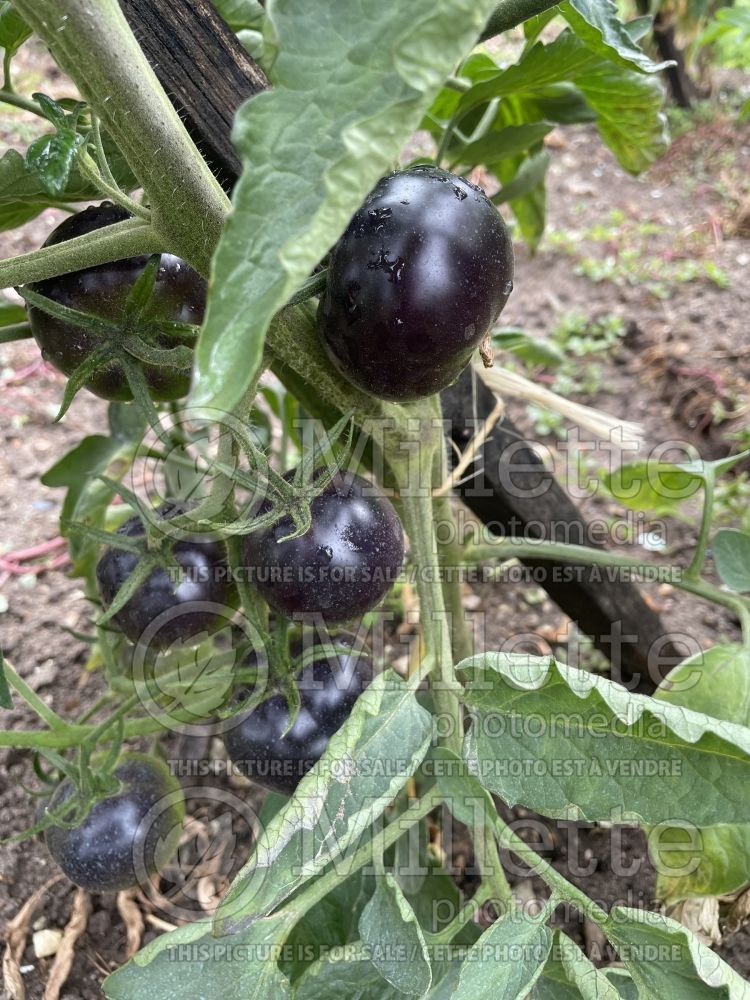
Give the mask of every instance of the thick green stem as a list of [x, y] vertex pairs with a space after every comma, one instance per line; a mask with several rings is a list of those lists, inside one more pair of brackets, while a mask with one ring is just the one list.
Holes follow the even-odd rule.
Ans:
[[475, 860], [479, 870], [483, 885], [487, 888], [489, 896], [495, 904], [499, 917], [513, 909], [514, 903], [512, 892], [504, 871], [493, 833], [490, 827], [483, 824], [479, 824], [472, 828], [472, 839], [474, 847]]
[[0, 288], [13, 287], [42, 280], [97, 265], [134, 256], [164, 252], [169, 249], [167, 242], [143, 219], [128, 219], [61, 243], [52, 245], [12, 258], [0, 261]]
[[415, 566], [422, 628], [425, 642], [426, 661], [430, 665], [432, 690], [443, 744], [460, 755], [463, 736], [463, 720], [461, 707], [457, 694], [461, 690], [455, 678], [450, 628], [440, 578], [441, 574], [435, 530], [432, 490], [439, 485], [436, 481], [443, 465], [436, 461], [437, 449], [443, 447], [441, 424], [438, 418], [438, 400], [422, 408], [419, 417], [412, 421], [407, 439], [402, 444], [402, 449], [411, 451], [411, 461], [399, 463], [394, 467], [406, 529]]
[[[464, 612], [461, 571], [463, 556], [455, 535], [455, 522], [452, 505], [448, 495], [433, 498], [434, 519], [440, 530], [438, 537], [438, 553], [441, 575], [441, 583], [446, 607], [450, 620], [452, 653], [454, 664], [472, 655], [473, 643]], [[513, 900], [492, 833], [485, 825], [479, 823], [472, 830], [475, 858], [483, 883], [487, 888], [488, 893], [504, 912], [513, 907]], [[445, 448], [440, 448], [435, 465], [435, 481], [444, 483], [446, 476]]]
[[194, 144], [136, 40], [116, 0], [18, 0], [15, 7], [46, 44], [60, 67], [74, 79], [80, 90], [125, 155], [135, 175], [148, 194], [153, 216], [153, 227], [171, 251], [188, 260], [203, 276], [209, 276], [210, 262], [230, 203]]
[[441, 581], [446, 608], [450, 619], [451, 639], [454, 662], [458, 662], [470, 656], [473, 651], [473, 644], [463, 607], [462, 578], [463, 554], [455, 538], [455, 521], [450, 499], [445, 496], [433, 499], [435, 521], [441, 528], [438, 538], [438, 555], [441, 573]]
[[491, 16], [479, 40], [485, 40], [518, 26], [528, 19], [544, 12], [558, 5], [554, 0], [501, 0]]

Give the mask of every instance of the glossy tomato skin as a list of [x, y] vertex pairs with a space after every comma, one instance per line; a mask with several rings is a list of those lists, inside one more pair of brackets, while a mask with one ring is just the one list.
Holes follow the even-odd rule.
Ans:
[[392, 504], [374, 485], [358, 475], [338, 474], [331, 484], [311, 502], [311, 526], [307, 533], [293, 540], [281, 541], [295, 530], [291, 518], [285, 518], [273, 527], [252, 532], [244, 540], [244, 564], [248, 577], [271, 607], [286, 617], [321, 615], [326, 625], [341, 624], [360, 616], [377, 605], [399, 576], [404, 556], [404, 537], [400, 520]]
[[[30, 289], [63, 305], [116, 321], [122, 317], [126, 298], [149, 260], [146, 255], [97, 266], [32, 284]], [[201, 325], [206, 296], [206, 282], [184, 261], [174, 255], [163, 253], [148, 313], [150, 318]], [[93, 332], [61, 321], [37, 308], [28, 307], [29, 325], [46, 361], [69, 376], [102, 342]], [[66, 219], [50, 235], [43, 246], [54, 245], [130, 218], [126, 210], [107, 202], [92, 206]], [[176, 400], [189, 391], [190, 376], [169, 369], [143, 363], [142, 368], [151, 394], [155, 400]], [[104, 399], [126, 401], [133, 398], [121, 367], [114, 363], [95, 373], [85, 384], [90, 391]], [[159, 336], [156, 346], [166, 348], [190, 343], [183, 338]]]
[[[159, 870], [169, 859], [177, 848], [184, 814], [184, 806], [179, 784], [163, 763], [144, 754], [130, 753], [124, 755], [113, 774], [122, 782], [120, 792], [96, 802], [80, 825], [71, 829], [59, 826], [48, 827], [43, 834], [49, 852], [68, 878], [82, 888], [95, 892], [117, 891], [138, 885], [141, 879]], [[74, 786], [68, 778], [57, 787], [48, 805], [48, 810], [55, 809], [71, 796]]]
[[386, 176], [376, 185], [331, 253], [327, 290], [319, 305], [318, 322], [321, 339], [332, 361], [345, 378], [359, 388], [381, 399], [403, 402], [437, 393], [455, 380], [467, 364], [504, 307], [513, 286], [514, 261], [511, 241], [501, 216], [482, 190], [464, 179], [436, 167], [418, 167]]
[[[113, 619], [125, 636], [135, 643], [142, 639], [153, 649], [162, 650], [177, 642], [190, 643], [191, 638], [227, 625], [237, 596], [226, 559], [226, 551], [222, 542], [189, 536], [173, 542], [172, 554], [184, 571], [182, 580], [176, 583], [164, 569], [155, 569]], [[96, 575], [100, 596], [105, 607], [109, 607], [120, 588], [137, 565], [139, 557], [134, 553], [114, 548], [106, 548], [98, 561]], [[118, 534], [136, 537], [144, 535], [144, 525], [138, 517], [132, 517], [118, 529]], [[159, 515], [166, 520], [185, 510], [184, 505], [167, 503], [159, 509]], [[150, 627], [162, 613], [165, 619], [158, 626]], [[191, 606], [200, 602], [210, 603], [211, 607]]]
[[338, 635], [332, 640], [336, 645], [348, 647], [352, 652], [341, 651], [329, 658], [323, 655], [304, 668], [297, 678], [301, 705], [291, 730], [283, 736], [289, 717], [287, 703], [282, 693], [274, 693], [251, 712], [238, 715], [224, 734], [223, 739], [228, 755], [239, 772], [271, 790], [291, 795], [301, 779], [322, 756], [332, 735], [347, 719], [356, 700], [372, 679], [374, 666], [366, 654], [355, 649], [352, 637]]

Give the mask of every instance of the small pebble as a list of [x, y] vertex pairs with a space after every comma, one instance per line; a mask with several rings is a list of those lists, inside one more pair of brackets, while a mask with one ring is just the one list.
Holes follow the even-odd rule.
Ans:
[[57, 953], [63, 934], [62, 930], [48, 928], [34, 932], [33, 937], [33, 944], [34, 952], [37, 958], [44, 958], [52, 956]]

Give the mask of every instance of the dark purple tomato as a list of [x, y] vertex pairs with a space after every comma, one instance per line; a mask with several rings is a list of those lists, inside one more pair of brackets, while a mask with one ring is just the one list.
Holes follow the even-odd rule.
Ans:
[[[62, 305], [116, 322], [123, 320], [126, 298], [149, 260], [148, 256], [139, 256], [88, 268], [32, 284], [30, 289]], [[163, 252], [147, 314], [148, 319], [201, 325], [206, 296], [206, 283], [183, 259]], [[28, 307], [28, 313], [31, 329], [45, 359], [68, 377], [103, 342], [94, 332], [64, 322], [35, 307]], [[48, 237], [43, 246], [54, 245], [129, 218], [129, 214], [121, 207], [105, 202], [98, 206], [92, 206], [66, 219]], [[175, 400], [189, 392], [190, 376], [170, 368], [140, 363], [151, 394], [156, 400]], [[114, 362], [95, 373], [85, 384], [90, 391], [104, 399], [128, 401], [133, 398], [121, 366]], [[192, 343], [187, 339], [160, 334], [153, 339], [153, 347], [168, 348]]]
[[458, 377], [501, 312], [513, 287], [514, 260], [511, 239], [497, 210], [480, 188], [457, 176], [435, 167], [422, 166], [381, 178], [331, 253], [327, 289], [318, 311], [320, 336], [335, 366], [349, 382], [378, 398], [404, 402], [439, 392]]
[[360, 476], [339, 474], [311, 503], [311, 527], [305, 534], [295, 539], [282, 541], [295, 530], [291, 518], [285, 518], [273, 527], [252, 532], [244, 540], [244, 563], [248, 577], [271, 607], [287, 617], [320, 614], [328, 626], [350, 621], [375, 607], [399, 576], [404, 556], [404, 537], [400, 520], [392, 504], [375, 486]]
[[291, 795], [300, 780], [320, 758], [326, 749], [331, 736], [347, 719], [356, 700], [372, 679], [373, 665], [368, 656], [354, 648], [352, 637], [339, 635], [329, 641], [348, 648], [328, 657], [324, 653], [303, 669], [297, 678], [301, 704], [295, 721], [289, 732], [282, 736], [290, 717], [284, 694], [274, 693], [251, 712], [237, 715], [222, 736], [227, 752], [234, 765], [241, 773], [269, 789]]
[[[49, 826], [44, 833], [46, 845], [53, 858], [72, 882], [89, 891], [117, 891], [138, 885], [142, 879], [159, 871], [175, 852], [180, 837], [184, 815], [184, 804], [179, 784], [162, 762], [141, 753], [126, 753], [113, 773], [121, 783], [121, 791], [97, 802], [77, 827]], [[74, 787], [69, 778], [58, 786], [46, 809], [56, 809], [72, 796]]]
[[[204, 539], [196, 535], [174, 541], [171, 552], [184, 571], [179, 583], [163, 568], [154, 569], [126, 603], [114, 616], [113, 620], [128, 639], [135, 643], [142, 639], [153, 649], [162, 650], [177, 642], [190, 644], [191, 640], [228, 624], [236, 598], [234, 585], [227, 562], [225, 547], [221, 541]], [[100, 557], [96, 569], [99, 592], [105, 607], [109, 607], [118, 591], [136, 567], [139, 555], [108, 546]], [[138, 517], [132, 517], [118, 529], [118, 534], [136, 537], [144, 535], [144, 525]], [[168, 503], [159, 508], [158, 514], [165, 520], [187, 509], [182, 504]]]

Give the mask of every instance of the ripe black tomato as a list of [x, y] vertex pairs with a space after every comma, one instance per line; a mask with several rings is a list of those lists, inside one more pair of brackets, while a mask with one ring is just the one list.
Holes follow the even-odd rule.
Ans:
[[360, 476], [339, 474], [311, 503], [311, 527], [305, 534], [295, 539], [281, 541], [293, 531], [292, 518], [285, 518], [273, 527], [252, 532], [244, 540], [244, 564], [250, 579], [270, 606], [287, 617], [320, 614], [327, 625], [346, 623], [376, 606], [399, 576], [404, 556], [404, 537], [400, 520], [392, 504], [375, 486]]
[[497, 318], [512, 291], [514, 264], [512, 244], [501, 216], [482, 190], [460, 177], [434, 167], [422, 166], [382, 178], [355, 215], [331, 253], [327, 289], [318, 311], [320, 336], [335, 366], [349, 382], [376, 397], [400, 402], [413, 400], [442, 390], [457, 378]]
[[[114, 615], [113, 620], [128, 639], [135, 643], [143, 638], [152, 649], [164, 650], [176, 642], [189, 643], [194, 638], [228, 624], [236, 597], [223, 543], [195, 536], [182, 537], [172, 544], [172, 554], [184, 571], [182, 579], [177, 583], [164, 568], [155, 568], [120, 610]], [[109, 607], [118, 591], [136, 567], [140, 557], [134, 553], [108, 546], [97, 563], [96, 574], [99, 592], [105, 607]], [[118, 533], [131, 537], [144, 535], [144, 525], [138, 517], [132, 517], [118, 529]], [[185, 511], [185, 506], [178, 503], [166, 503], [157, 512], [163, 520]], [[163, 621], [155, 622], [163, 614]]]
[[[32, 284], [30, 289], [62, 305], [116, 322], [122, 320], [127, 296], [149, 260], [146, 255], [95, 266]], [[163, 252], [148, 310], [148, 319], [196, 324], [202, 323], [206, 295], [206, 283], [183, 259]], [[46, 360], [68, 376], [103, 342], [94, 332], [62, 321], [36, 307], [28, 307], [31, 330]], [[91, 206], [63, 221], [48, 237], [43, 246], [55, 245], [129, 218], [127, 211], [108, 202]], [[189, 392], [190, 376], [170, 368], [140, 363], [151, 395], [157, 400], [175, 400]], [[94, 373], [85, 384], [90, 391], [104, 399], [126, 401], [133, 398], [121, 366], [115, 361]], [[154, 347], [166, 348], [191, 344], [188, 339], [161, 334], [155, 338]]]
[[234, 765], [241, 773], [269, 789], [291, 795], [301, 779], [319, 759], [326, 749], [331, 736], [347, 719], [356, 700], [372, 679], [373, 667], [371, 660], [365, 653], [355, 649], [352, 637], [340, 634], [330, 639], [337, 647], [335, 655], [326, 656], [324, 651], [303, 669], [297, 678], [301, 707], [289, 732], [282, 736], [290, 717], [284, 694], [274, 693], [253, 710], [236, 716], [222, 736], [227, 752]]
[[[77, 885], [90, 891], [117, 891], [138, 885], [141, 880], [162, 868], [176, 850], [184, 815], [184, 806], [179, 784], [162, 762], [141, 753], [128, 753], [123, 755], [114, 772], [121, 783], [121, 791], [95, 803], [81, 823], [74, 828], [52, 825], [43, 832], [49, 852], [68, 878]], [[70, 779], [65, 779], [57, 788], [46, 809], [51, 810], [60, 806], [72, 795], [74, 788]]]

